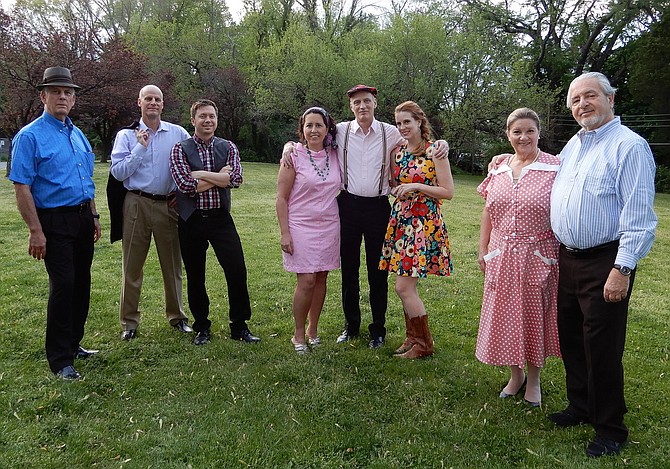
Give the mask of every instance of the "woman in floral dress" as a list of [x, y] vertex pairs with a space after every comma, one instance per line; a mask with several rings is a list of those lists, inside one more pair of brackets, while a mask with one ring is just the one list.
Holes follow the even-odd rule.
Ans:
[[426, 310], [418, 292], [418, 281], [429, 274], [447, 276], [453, 271], [447, 229], [440, 210], [441, 199], [452, 199], [454, 186], [448, 159], [432, 159], [432, 131], [424, 112], [415, 102], [406, 101], [395, 108], [396, 125], [407, 143], [391, 154], [392, 182], [392, 194], [396, 197], [389, 220], [379, 267], [397, 273], [395, 289], [403, 304], [406, 326], [406, 337], [404, 342], [395, 352], [396, 356], [403, 358], [416, 358], [433, 355], [433, 342], [428, 326]]

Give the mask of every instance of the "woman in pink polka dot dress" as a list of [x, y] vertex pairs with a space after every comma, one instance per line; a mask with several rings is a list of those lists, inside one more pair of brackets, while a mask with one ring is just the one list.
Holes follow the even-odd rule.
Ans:
[[481, 221], [479, 252], [479, 266], [486, 276], [476, 351], [476, 357], [485, 364], [511, 367], [511, 378], [500, 394], [501, 398], [515, 396], [525, 387], [525, 401], [533, 407], [541, 404], [540, 372], [547, 356], [560, 356], [557, 325], [558, 243], [550, 226], [550, 193], [559, 164], [559, 158], [539, 150], [540, 121], [538, 115], [529, 108], [520, 108], [511, 113], [507, 120], [506, 133], [515, 153], [501, 162], [497, 169], [493, 169], [476, 190], [486, 199]]

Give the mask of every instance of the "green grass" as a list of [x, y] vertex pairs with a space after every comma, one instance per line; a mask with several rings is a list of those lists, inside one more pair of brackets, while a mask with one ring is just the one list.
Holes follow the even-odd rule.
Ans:
[[[391, 358], [391, 351], [403, 340], [404, 328], [401, 305], [394, 293], [390, 296], [387, 345], [379, 351], [369, 351], [364, 340], [340, 347], [333, 343], [342, 326], [338, 272], [332, 272], [320, 330], [324, 346], [306, 357], [296, 356], [289, 342], [292, 333], [291, 302], [295, 277], [283, 271], [274, 208], [276, 165], [246, 163], [244, 186], [233, 193], [233, 213], [245, 249], [253, 308], [250, 329], [264, 339], [257, 347], [227, 340], [227, 302], [224, 276], [212, 253], [208, 259], [208, 283], [211, 296], [214, 340], [205, 347], [192, 347], [189, 337], [173, 331], [165, 321], [162, 287], [155, 250], [150, 250], [141, 302], [142, 320], [136, 341], [119, 341], [118, 305], [121, 263], [121, 244], [110, 245], [104, 190], [106, 166], [97, 164], [98, 206], [103, 216], [103, 238], [97, 245], [93, 268], [92, 302], [84, 345], [102, 350], [97, 357], [76, 364], [86, 379], [75, 383], [56, 380], [48, 370], [43, 348], [48, 281], [43, 264], [27, 256], [27, 231], [16, 209], [11, 182], [0, 180], [0, 317], [3, 326], [0, 341], [0, 467], [220, 468], [225, 467], [361, 468], [652, 467], [667, 467], [670, 456], [669, 280], [670, 248], [670, 195], [658, 195], [655, 207], [660, 220], [654, 251], [641, 263], [631, 304], [625, 364], [631, 443], [619, 457], [588, 461], [583, 450], [593, 433], [590, 427], [559, 430], [547, 421], [546, 414], [565, 407], [564, 371], [560, 360], [550, 359], [543, 374], [543, 409], [529, 410], [520, 400], [499, 400], [496, 395], [507, 379], [507, 370], [480, 364], [474, 356], [483, 281], [476, 260], [479, 218], [482, 202], [475, 192], [480, 177], [456, 176], [456, 197], [445, 206], [456, 272], [451, 278], [430, 278], [420, 284], [436, 344], [436, 356], [416, 362]], [[370, 319], [364, 291], [364, 323]]]

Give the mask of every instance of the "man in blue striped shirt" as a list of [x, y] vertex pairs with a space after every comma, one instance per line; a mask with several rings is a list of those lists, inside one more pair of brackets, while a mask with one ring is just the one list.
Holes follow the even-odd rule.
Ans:
[[45, 349], [50, 368], [57, 376], [73, 381], [81, 377], [73, 366], [73, 358], [86, 358], [96, 352], [83, 349], [80, 345], [89, 309], [92, 262], [95, 242], [100, 238], [101, 230], [94, 200], [95, 194], [93, 176], [95, 156], [87, 139], [79, 128], [74, 126], [68, 115], [75, 103], [75, 90], [80, 88], [72, 82], [70, 70], [62, 67], [50, 67], [45, 70], [42, 84], [37, 86], [44, 109], [43, 114], [18, 132], [14, 138], [10, 179], [14, 184], [18, 209], [30, 231], [28, 253], [37, 260], [44, 260], [50, 283], [48, 304]]
[[590, 72], [578, 77], [571, 83], [566, 104], [582, 128], [567, 144], [561, 153], [561, 166], [551, 193], [551, 226], [561, 244], [558, 304], [558, 321], [561, 350], [566, 371], [566, 387], [569, 404], [565, 410], [550, 415], [549, 419], [561, 428], [590, 422], [597, 434], [587, 447], [586, 454], [593, 457], [619, 453], [628, 438], [628, 431], [622, 419], [627, 411], [624, 398], [622, 357], [625, 343], [628, 305], [638, 262], [649, 252], [654, 241], [657, 218], [653, 210], [655, 165], [650, 148], [644, 139], [623, 125], [613, 111], [615, 90], [602, 73]]

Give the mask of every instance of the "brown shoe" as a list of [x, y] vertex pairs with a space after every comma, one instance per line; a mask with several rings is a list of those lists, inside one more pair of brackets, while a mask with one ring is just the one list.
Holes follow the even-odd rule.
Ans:
[[428, 319], [427, 314], [419, 317], [410, 318], [410, 320], [415, 336], [414, 335], [415, 342], [411, 349], [404, 353], [396, 356], [400, 358], [414, 359], [433, 355], [434, 350], [433, 345], [433, 340], [428, 325]]
[[400, 347], [396, 349], [393, 353], [395, 355], [399, 355], [404, 353], [410, 350], [414, 344], [415, 340], [414, 339], [414, 332], [412, 328], [412, 324], [409, 317], [405, 311], [404, 313], [405, 322], [406, 328], [406, 336], [404, 341]]

